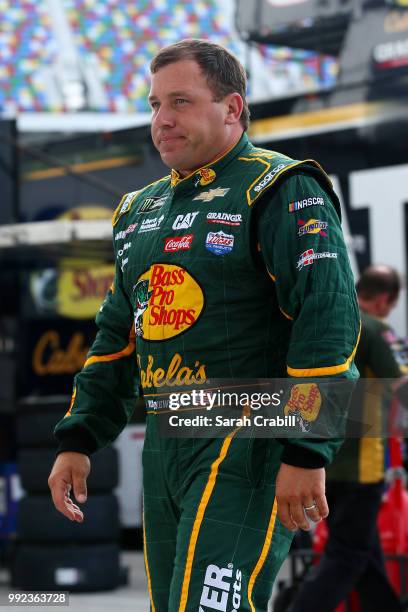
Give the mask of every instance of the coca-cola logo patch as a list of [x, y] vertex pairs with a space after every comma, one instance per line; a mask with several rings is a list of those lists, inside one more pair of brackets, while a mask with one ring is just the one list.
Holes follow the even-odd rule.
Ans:
[[216, 255], [224, 255], [229, 253], [233, 250], [234, 244], [234, 236], [230, 234], [227, 234], [222, 231], [217, 232], [208, 232], [206, 239], [206, 249]]
[[193, 234], [189, 234], [184, 236], [170, 237], [165, 239], [164, 251], [165, 253], [182, 251], [183, 250], [190, 250], [193, 238]]

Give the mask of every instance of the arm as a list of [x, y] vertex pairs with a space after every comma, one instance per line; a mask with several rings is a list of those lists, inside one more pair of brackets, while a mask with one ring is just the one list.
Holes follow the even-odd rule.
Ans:
[[88, 455], [105, 446], [115, 439], [127, 423], [132, 414], [138, 390], [138, 375], [135, 354], [135, 342], [132, 307], [123, 288], [122, 273], [117, 265], [113, 286], [107, 295], [96, 318], [99, 331], [82, 370], [75, 378], [73, 395], [70, 408], [62, 420], [57, 424], [54, 432], [59, 442], [57, 457], [48, 481], [56, 508], [71, 520], [83, 521], [83, 514], [69, 497], [72, 488], [78, 503], [86, 500], [86, 480], [90, 470], [90, 463]]
[[[360, 322], [352, 275], [338, 215], [329, 195], [313, 177], [301, 173], [288, 177], [271, 200], [265, 203], [259, 220], [258, 233], [262, 255], [275, 288], [282, 315], [292, 321], [291, 339], [287, 359], [287, 372], [292, 378], [339, 377], [357, 378], [358, 374], [352, 360], [357, 346]], [[309, 507], [316, 501], [319, 509], [308, 512], [308, 516], [314, 520], [327, 515], [328, 510], [324, 490], [324, 465], [331, 461], [341, 444], [339, 439], [314, 440], [310, 438], [286, 439], [282, 457], [282, 464], [277, 481], [277, 493], [280, 520], [289, 528], [309, 527], [302, 507]], [[321, 198], [319, 203], [296, 210], [292, 204], [310, 197]]]
[[108, 293], [96, 318], [96, 322], [99, 330], [82, 370], [74, 379], [74, 390], [70, 408], [64, 417], [56, 426], [54, 433], [59, 441], [58, 453], [64, 451], [73, 451], [90, 454], [104, 447], [115, 439], [127, 423], [133, 412], [138, 389], [138, 375], [135, 354], [135, 341], [132, 308], [122, 286], [121, 272], [117, 268], [113, 287]]

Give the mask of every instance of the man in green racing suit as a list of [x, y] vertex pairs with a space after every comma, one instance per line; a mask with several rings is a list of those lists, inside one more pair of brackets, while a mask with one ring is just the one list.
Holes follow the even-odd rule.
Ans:
[[[245, 98], [245, 73], [236, 59], [220, 46], [205, 41], [187, 40], [163, 49], [152, 62], [152, 86], [149, 98], [152, 109], [152, 139], [172, 174], [140, 190], [125, 195], [114, 214], [113, 235], [116, 263], [115, 281], [97, 316], [99, 331], [82, 371], [76, 376], [71, 407], [54, 431], [61, 444], [49, 481], [56, 507], [71, 520], [83, 521], [83, 514], [68, 496], [72, 486], [78, 503], [86, 499], [86, 478], [89, 472], [88, 455], [111, 442], [128, 422], [140, 384], [148, 413], [143, 455], [145, 560], [152, 611], [266, 610], [274, 578], [287, 553], [295, 528], [309, 529], [309, 520], [317, 521], [328, 513], [324, 489], [324, 465], [330, 462], [340, 444], [339, 440], [240, 438], [234, 429], [222, 438], [166, 438], [159, 435], [157, 417], [171, 390], [205, 388], [206, 382], [216, 378], [234, 380], [258, 378], [357, 376], [353, 361], [359, 334], [359, 317], [353, 281], [340, 225], [339, 202], [326, 175], [315, 161], [298, 162], [280, 154], [253, 147], [246, 136], [249, 114]], [[303, 387], [304, 404], [298, 407], [299, 423], [318, 418], [320, 403]]]

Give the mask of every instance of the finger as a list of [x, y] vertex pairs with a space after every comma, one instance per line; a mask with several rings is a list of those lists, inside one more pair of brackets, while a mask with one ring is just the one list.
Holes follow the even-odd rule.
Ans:
[[73, 502], [69, 497], [66, 497], [65, 500], [66, 507], [71, 514], [77, 522], [81, 522], [84, 520], [84, 516], [82, 512], [79, 507], [75, 504]]
[[67, 497], [66, 497], [64, 501], [71, 509], [79, 509], [79, 506], [78, 506], [73, 502], [71, 498]]
[[86, 479], [82, 476], [73, 475], [73, 487], [75, 498], [79, 503], [85, 503], [87, 498], [87, 492]]
[[289, 508], [289, 504], [286, 502], [278, 502], [278, 517], [282, 524], [289, 530], [294, 531], [297, 529], [297, 524], [293, 520]]
[[318, 508], [319, 512], [321, 518], [325, 518], [327, 517], [329, 513], [329, 509], [326, 497], [324, 494], [320, 496], [316, 496], [315, 501], [316, 504]]
[[84, 518], [84, 514], [83, 513], [78, 507], [74, 505], [72, 508], [72, 509], [74, 513], [74, 520], [77, 522], [83, 522]]
[[310, 530], [311, 526], [308, 517], [305, 513], [304, 509], [303, 504], [298, 498], [296, 501], [292, 501], [290, 505], [290, 512], [293, 520], [297, 525], [301, 529], [306, 531]]
[[71, 520], [75, 520], [75, 514], [72, 508], [67, 504], [66, 500], [69, 496], [70, 484], [61, 479], [51, 487], [51, 491], [53, 502], [57, 510], [65, 516]]
[[322, 518], [319, 508], [315, 500], [311, 500], [309, 499], [303, 502], [303, 507], [304, 513], [306, 516], [306, 518], [315, 523], [319, 522]]

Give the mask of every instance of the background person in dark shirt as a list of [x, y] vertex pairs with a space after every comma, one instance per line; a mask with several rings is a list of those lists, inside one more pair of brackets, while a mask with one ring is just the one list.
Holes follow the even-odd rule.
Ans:
[[[320, 563], [310, 572], [301, 586], [290, 612], [332, 612], [354, 588], [358, 591], [362, 612], [401, 611], [402, 607], [387, 578], [377, 527], [377, 518], [383, 492], [384, 464], [384, 442], [381, 437], [348, 437], [332, 464], [327, 469], [327, 497], [330, 509], [328, 518], [329, 538]], [[394, 269], [384, 265], [368, 267], [363, 273], [356, 286], [362, 322], [362, 333], [355, 361], [362, 378], [376, 378], [391, 379], [400, 377], [402, 373], [392, 348], [395, 333], [384, 320], [397, 303], [401, 286], [400, 277]], [[361, 393], [359, 423], [373, 422], [373, 414], [376, 410], [380, 419], [382, 410], [382, 395]]]

